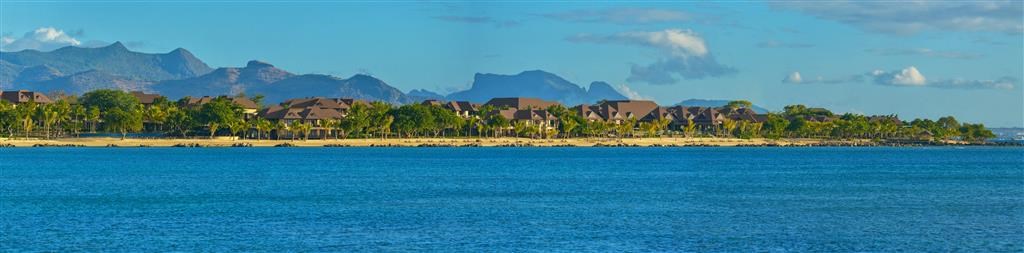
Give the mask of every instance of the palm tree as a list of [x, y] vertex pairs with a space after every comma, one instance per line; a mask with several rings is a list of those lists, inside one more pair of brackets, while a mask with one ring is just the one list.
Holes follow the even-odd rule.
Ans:
[[667, 118], [661, 118], [652, 122], [655, 126], [655, 131], [666, 131], [671, 122], [671, 120]]
[[289, 125], [287, 124], [282, 120], [278, 120], [273, 126], [277, 131], [276, 135], [276, 139], [279, 141], [284, 131], [288, 130]]
[[268, 133], [273, 127], [272, 123], [269, 121], [263, 118], [257, 118], [252, 121], [253, 126], [257, 131], [257, 140], [261, 140], [264, 133]]
[[207, 125], [209, 126], [210, 135], [210, 139], [213, 139], [215, 135], [216, 132], [220, 126], [220, 124], [216, 122], [211, 122]]
[[733, 120], [728, 119], [724, 119], [722, 125], [722, 129], [723, 133], [721, 135], [726, 137], [730, 137], [732, 136], [732, 132], [735, 130], [737, 126], [737, 122]]
[[579, 125], [579, 123], [574, 120], [569, 119], [561, 121], [562, 134], [564, 138], [569, 138], [572, 133]]
[[527, 134], [529, 130], [526, 121], [522, 120], [518, 120], [520, 121], [515, 121], [513, 125], [513, 132], [515, 133], [516, 137], [522, 137]]
[[312, 124], [310, 123], [303, 123], [298, 126], [300, 127], [299, 129], [303, 134], [303, 139], [304, 141], [309, 139], [309, 136], [311, 132], [312, 128]]
[[51, 106], [40, 106], [37, 110], [41, 119], [41, 123], [43, 124], [45, 136], [46, 140], [50, 138], [50, 128], [58, 121], [60, 116], [56, 110]]
[[85, 119], [89, 121], [90, 123], [90, 130], [92, 133], [96, 133], [96, 126], [97, 126], [101, 116], [99, 108], [95, 106], [91, 106], [93, 107], [90, 107], [86, 115]]
[[72, 120], [75, 124], [75, 127], [72, 128], [76, 137], [79, 137], [79, 134], [82, 127], [82, 121], [84, 121], [87, 114], [85, 107], [78, 105], [72, 107], [71, 113], [72, 115]]
[[162, 130], [162, 126], [166, 120], [169, 114], [167, 110], [162, 107], [158, 105], [153, 105], [144, 111], [145, 119], [154, 126], [153, 130], [160, 131]]
[[632, 136], [632, 132], [635, 128], [637, 122], [636, 118], [631, 117], [625, 120], [616, 127], [616, 132], [618, 133], [619, 137], [620, 138], [624, 138], [628, 134]]
[[474, 116], [471, 116], [465, 120], [464, 123], [465, 123], [466, 135], [467, 137], [471, 137], [472, 135], [473, 130], [478, 128], [479, 118], [478, 118]]
[[288, 126], [288, 128], [291, 133], [291, 140], [295, 141], [295, 136], [299, 134], [301, 132], [302, 128], [302, 124], [301, 120], [293, 120]]
[[321, 139], [326, 139], [328, 135], [334, 134], [336, 137], [336, 133], [335, 129], [337, 128], [338, 122], [337, 120], [331, 119], [325, 119], [321, 121], [321, 125], [325, 130], [326, 128], [326, 134], [321, 135]]
[[380, 122], [380, 126], [381, 136], [382, 140], [387, 138], [386, 137], [391, 133], [391, 126], [395, 119], [394, 116], [388, 115], [383, 118], [384, 119]]
[[[239, 138], [239, 134], [249, 128], [249, 124], [242, 120], [238, 120], [231, 122], [228, 126], [229, 130], [234, 138]], [[244, 139], [244, 135], [240, 137], [242, 138], [240, 139]]]

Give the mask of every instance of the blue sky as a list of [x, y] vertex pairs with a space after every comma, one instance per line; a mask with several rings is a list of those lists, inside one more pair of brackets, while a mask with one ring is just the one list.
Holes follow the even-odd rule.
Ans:
[[1024, 51], [1022, 2], [832, 2], [825, 4], [795, 2], [663, 3], [494, 2], [490, 3], [445, 2], [433, 3], [394, 2], [386, 3], [318, 1], [212, 1], [82, 1], [4, 1], [0, 3], [0, 28], [5, 52], [31, 48], [46, 50], [62, 45], [97, 46], [120, 40], [138, 52], [166, 52], [182, 46], [213, 67], [244, 65], [247, 60], [259, 59], [295, 73], [319, 73], [347, 77], [357, 73], [369, 73], [404, 91], [420, 88], [446, 93], [467, 88], [475, 73], [514, 74], [525, 70], [544, 69], [584, 86], [593, 81], [607, 81], [633, 96], [670, 104], [689, 98], [720, 99], [747, 99], [774, 110], [797, 103], [865, 114], [899, 114], [902, 118], [956, 116], [963, 121], [980, 122], [992, 126], [1024, 126]]

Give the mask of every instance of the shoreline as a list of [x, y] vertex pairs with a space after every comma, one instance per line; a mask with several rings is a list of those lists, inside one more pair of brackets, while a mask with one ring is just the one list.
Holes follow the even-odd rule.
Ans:
[[188, 139], [184, 138], [159, 138], [155, 139], [133, 138], [124, 139], [105, 137], [85, 137], [83, 138], [35, 139], [12, 139], [0, 138], [0, 147], [801, 147], [824, 146], [838, 147], [853, 146], [1007, 146], [995, 144], [972, 144], [960, 142], [926, 143], [890, 143], [878, 142], [866, 139], [842, 140], [810, 139], [778, 139], [698, 138], [672, 137], [650, 138], [580, 138], [558, 139], [539, 139], [504, 137], [500, 138], [407, 138], [383, 139], [343, 139], [275, 140], [235, 139], [223, 137], [211, 139], [203, 138]]

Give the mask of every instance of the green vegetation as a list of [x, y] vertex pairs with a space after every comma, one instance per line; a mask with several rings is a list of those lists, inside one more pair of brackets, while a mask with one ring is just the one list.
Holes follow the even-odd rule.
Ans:
[[[837, 115], [826, 109], [796, 105], [786, 106], [783, 112], [765, 114], [758, 122], [725, 118], [712, 126], [700, 126], [691, 119], [673, 121], [666, 118], [644, 121], [631, 118], [616, 122], [587, 120], [569, 109], [559, 105], [545, 110], [556, 119], [542, 123], [510, 120], [501, 115], [498, 108], [483, 105], [476, 114], [466, 118], [440, 106], [417, 104], [396, 106], [381, 102], [353, 103], [344, 118], [320, 120], [316, 122], [274, 121], [244, 114], [244, 110], [227, 98], [218, 98], [199, 106], [186, 107], [184, 101], [172, 102], [160, 97], [145, 107], [131, 94], [114, 90], [96, 90], [77, 97], [63, 96], [48, 104], [27, 103], [15, 105], [0, 100], [0, 131], [9, 138], [46, 138], [78, 136], [84, 132], [94, 133], [100, 130], [126, 137], [130, 132], [182, 137], [207, 136], [228, 136], [259, 139], [272, 138], [309, 139], [312, 135], [321, 138], [462, 137], [592, 138], [679, 137], [783, 138], [857, 139], [934, 141], [943, 140], [959, 140], [978, 143], [995, 136], [981, 124], [961, 123], [950, 115], [937, 120], [923, 119], [902, 122], [894, 116], [867, 116], [849, 113]], [[731, 101], [726, 108], [750, 108], [750, 101]]]

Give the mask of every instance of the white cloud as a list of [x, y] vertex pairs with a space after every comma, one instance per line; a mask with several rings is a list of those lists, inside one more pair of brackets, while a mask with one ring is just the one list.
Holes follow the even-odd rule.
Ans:
[[994, 80], [974, 80], [956, 79], [942, 80], [929, 83], [928, 86], [940, 88], [963, 89], [999, 89], [1010, 90], [1014, 88], [1019, 81], [1015, 78], [1009, 77], [1004, 77]]
[[680, 11], [665, 9], [643, 8], [613, 8], [601, 10], [580, 10], [556, 13], [544, 14], [542, 16], [563, 21], [576, 22], [593, 22], [623, 24], [638, 24], [687, 21], [693, 18], [690, 14]]
[[877, 84], [888, 85], [920, 86], [926, 85], [927, 79], [920, 73], [916, 67], [911, 66], [900, 70], [887, 72], [879, 70], [872, 71], [872, 75], [875, 77], [875, 81]]
[[898, 49], [891, 48], [887, 49], [867, 49], [866, 52], [884, 56], [922, 56], [939, 58], [960, 59], [971, 59], [980, 58], [979, 54], [970, 53], [964, 52], [935, 50], [927, 48], [918, 48]]
[[704, 56], [708, 54], [708, 50], [704, 40], [695, 33], [689, 30], [675, 29], [667, 29], [662, 31], [646, 32], [627, 32], [610, 35], [602, 35], [580, 34], [568, 38], [569, 41], [578, 42], [612, 43], [633, 44], [666, 49], [679, 56]]
[[814, 47], [814, 45], [805, 43], [794, 43], [782, 42], [771, 40], [767, 41], [761, 42], [755, 46], [762, 48], [809, 48]]
[[637, 65], [631, 67], [631, 76], [626, 81], [646, 82], [652, 84], [669, 84], [676, 83], [679, 77], [686, 79], [699, 79], [707, 77], [715, 77], [729, 75], [736, 73], [736, 69], [718, 63], [711, 54], [704, 39], [693, 31], [680, 29], [667, 29], [660, 31], [646, 32], [642, 31], [626, 32], [608, 35], [577, 34], [566, 39], [571, 42], [584, 43], [612, 43], [643, 46], [659, 49], [667, 53], [667, 56], [655, 62], [645, 66]]
[[876, 70], [867, 73], [854, 75], [844, 78], [825, 78], [820, 76], [809, 78], [803, 75], [799, 72], [793, 72], [787, 75], [782, 81], [782, 83], [796, 84], [826, 84], [849, 83], [860, 83], [864, 82], [866, 78], [873, 78], [873, 83], [878, 85], [912, 87], [925, 87], [955, 89], [1001, 89], [1010, 90], [1015, 88], [1020, 81], [1016, 78], [1008, 76], [993, 80], [972, 80], [961, 78], [938, 80], [929, 81], [915, 66], [910, 66], [903, 69], [890, 71]]
[[856, 83], [863, 82], [863, 75], [852, 75], [847, 77], [839, 78], [827, 78], [820, 76], [815, 76], [810, 78], [806, 78], [802, 76], [800, 72], [792, 72], [783, 79], [781, 83], [798, 84], [827, 84], [850, 83]]
[[450, 15], [448, 16], [438, 16], [433, 18], [443, 21], [456, 23], [475, 24], [490, 24], [500, 28], [512, 27], [520, 25], [520, 23], [516, 21], [506, 20], [498, 20], [490, 17], [482, 16], [458, 16]]
[[67, 46], [77, 46], [82, 44], [79, 40], [61, 30], [51, 27], [43, 27], [27, 33], [20, 38], [4, 37], [0, 42], [0, 50], [5, 51], [19, 51], [29, 49], [44, 51], [48, 51]]
[[651, 98], [640, 95], [637, 91], [624, 84], [620, 84], [615, 87], [615, 88], [619, 93], [625, 96], [630, 99], [635, 100], [651, 100]]
[[1012, 0], [1010, 1], [909, 1], [905, 2], [895, 1], [830, 1], [826, 2], [806, 1], [785, 1], [773, 2], [773, 6], [788, 9], [794, 9], [819, 18], [832, 20], [856, 26], [866, 30], [894, 34], [911, 34], [926, 30], [953, 31], [982, 31], [1018, 34], [1024, 32], [1024, 25], [1021, 21], [1024, 16], [1022, 1]]
[[803, 80], [799, 72], [793, 72], [788, 75], [781, 81], [784, 83], [789, 83], [794, 84], [801, 83]]

